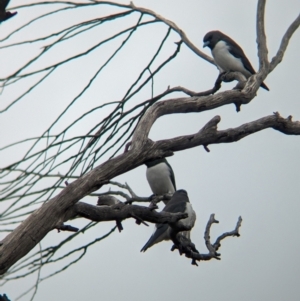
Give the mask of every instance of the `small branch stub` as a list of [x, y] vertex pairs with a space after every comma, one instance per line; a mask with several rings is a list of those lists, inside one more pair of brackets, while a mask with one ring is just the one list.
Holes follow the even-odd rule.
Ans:
[[204, 239], [206, 244], [206, 246], [209, 252], [206, 254], [201, 254], [196, 248], [195, 244], [189, 239], [185, 237], [179, 233], [174, 233], [172, 239], [174, 244], [171, 249], [172, 252], [177, 248], [181, 256], [183, 253], [187, 258], [191, 258], [192, 260], [191, 264], [198, 266], [197, 261], [202, 261], [200, 260], [207, 261], [213, 259], [221, 260], [220, 259], [221, 254], [217, 252], [221, 245], [221, 241], [227, 237], [231, 236], [234, 237], [240, 237], [239, 230], [240, 226], [241, 228], [242, 219], [240, 216], [234, 230], [230, 232], [226, 232], [219, 236], [213, 244], [211, 243], [210, 234], [210, 230], [213, 223], [219, 223], [215, 218], [215, 214], [211, 214], [206, 227], [204, 235]]

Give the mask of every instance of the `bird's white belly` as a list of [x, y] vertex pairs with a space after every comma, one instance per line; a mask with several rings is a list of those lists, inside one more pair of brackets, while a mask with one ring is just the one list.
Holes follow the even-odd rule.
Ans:
[[219, 41], [215, 46], [213, 50], [212, 49], [212, 54], [217, 65], [220, 71], [220, 72], [237, 71], [241, 72], [246, 78], [250, 77], [251, 73], [245, 69], [242, 62], [240, 58], [235, 57], [229, 52], [227, 44], [223, 41]]
[[186, 209], [185, 213], [189, 214], [188, 215], [188, 217], [184, 219], [180, 220], [179, 221], [178, 223], [182, 225], [187, 229], [192, 229], [195, 223], [196, 219], [196, 214], [192, 207], [192, 206], [189, 202], [187, 203], [186, 204]]
[[147, 167], [146, 176], [152, 191], [155, 194], [160, 195], [168, 193], [173, 193], [176, 191], [175, 190], [170, 177], [170, 173], [169, 169], [167, 165], [163, 163], [150, 167], [148, 169]]

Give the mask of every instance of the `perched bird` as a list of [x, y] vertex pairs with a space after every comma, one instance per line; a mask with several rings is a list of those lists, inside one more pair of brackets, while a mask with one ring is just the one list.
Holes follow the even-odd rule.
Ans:
[[[180, 228], [184, 228], [185, 230], [191, 230], [195, 223], [196, 218], [196, 214], [191, 205], [186, 191], [184, 190], [177, 190], [173, 195], [171, 199], [167, 204], [162, 211], [175, 213], [179, 212], [188, 214], [187, 218], [179, 220], [174, 226]], [[168, 224], [156, 224], [154, 232], [148, 241], [145, 245], [141, 250], [141, 252], [145, 252], [149, 248], [155, 244], [160, 242], [164, 240], [170, 240], [171, 228]], [[190, 231], [183, 231], [188, 232]]]
[[10, 0], [0, 0], [0, 23], [7, 20], [8, 19], [12, 17], [18, 13], [16, 12], [14, 12], [6, 11], [6, 8]]
[[4, 294], [2, 295], [4, 296], [0, 295], [0, 301], [10, 301], [10, 299], [6, 296], [8, 295]]
[[157, 195], [162, 195], [168, 193], [174, 193], [176, 190], [176, 186], [174, 173], [171, 166], [165, 158], [160, 158], [158, 159], [150, 160], [145, 162], [146, 166], [147, 166], [146, 175], [148, 182], [153, 193]]
[[[256, 73], [250, 62], [240, 46], [228, 36], [219, 31], [210, 31], [204, 36], [203, 40], [204, 44], [203, 47], [207, 46], [211, 49], [212, 55], [217, 66], [221, 72], [238, 71], [242, 73], [247, 79], [252, 75]], [[269, 88], [262, 82], [261, 87], [269, 91]]]

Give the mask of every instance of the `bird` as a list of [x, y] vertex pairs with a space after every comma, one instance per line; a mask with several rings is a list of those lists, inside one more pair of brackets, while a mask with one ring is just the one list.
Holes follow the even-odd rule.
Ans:
[[152, 160], [146, 161], [145, 164], [147, 167], [146, 174], [147, 180], [153, 193], [156, 195], [163, 195], [169, 193], [173, 193], [176, 191], [176, 187], [175, 178], [173, 170], [171, 166], [165, 158], [159, 158]]
[[[210, 31], [204, 36], [203, 41], [204, 42], [203, 47], [208, 47], [211, 49], [212, 55], [217, 66], [220, 71], [220, 73], [224, 72], [237, 71], [241, 72], [247, 79], [252, 75], [256, 73], [250, 62], [241, 47], [233, 40], [230, 37], [219, 31]], [[269, 89], [263, 82], [260, 86], [265, 89], [269, 91]]]
[[12, 17], [16, 15], [17, 13], [18, 12], [14, 12], [6, 11], [6, 8], [10, 1], [11, 0], [0, 0], [0, 23], [7, 20]]
[[[180, 220], [176, 222], [173, 226], [177, 228], [188, 230], [192, 229], [195, 223], [196, 218], [196, 214], [192, 207], [191, 203], [189, 201], [188, 195], [186, 190], [180, 189], [175, 192], [170, 200], [163, 209], [162, 211], [167, 212], [175, 213], [179, 212], [188, 214], [188, 217]], [[171, 232], [172, 228], [167, 224], [156, 224], [154, 232], [148, 241], [141, 250], [141, 252], [145, 252], [149, 248], [154, 245], [164, 240], [171, 240]], [[181, 232], [187, 232], [186, 230]]]
[[8, 295], [4, 294], [2, 295], [4, 296], [0, 295], [0, 301], [10, 301], [10, 299], [6, 296]]

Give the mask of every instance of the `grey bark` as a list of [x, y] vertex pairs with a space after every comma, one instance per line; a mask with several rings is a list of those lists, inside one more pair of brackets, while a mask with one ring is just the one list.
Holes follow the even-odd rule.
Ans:
[[[197, 112], [209, 110], [225, 105], [234, 104], [238, 107], [249, 102], [254, 98], [261, 83], [270, 72], [280, 63], [292, 35], [300, 25], [300, 17], [298, 16], [285, 33], [276, 56], [272, 59], [271, 66], [267, 59], [266, 37], [264, 31], [264, 15], [265, 1], [259, 1], [258, 5], [257, 26], [258, 51], [260, 60], [260, 71], [249, 79], [242, 91], [227, 91], [214, 95], [199, 97], [182, 98], [165, 100], [155, 104], [149, 109], [140, 122], [133, 137], [130, 150], [114, 158], [103, 163], [88, 173], [71, 183], [56, 196], [43, 205], [31, 215], [19, 226], [2, 240], [0, 248], [0, 274], [5, 273], [10, 267], [31, 250], [46, 236], [48, 232], [62, 225], [62, 223], [72, 217], [77, 213], [84, 217], [99, 221], [123, 219], [135, 215], [142, 219], [152, 222], [161, 222], [184, 217], [179, 215], [166, 215], [152, 211], [148, 208], [126, 205], [109, 209], [97, 207], [78, 202], [87, 195], [97, 190], [113, 178], [135, 168], [151, 158], [172, 155], [174, 151], [182, 150], [202, 145], [206, 148], [210, 144], [235, 142], [249, 135], [267, 128], [272, 128], [285, 134], [294, 135], [300, 135], [300, 122], [293, 122], [291, 117], [284, 119], [277, 113], [240, 126], [236, 128], [218, 131], [216, 126], [220, 121], [220, 117], [216, 116], [205, 127], [195, 134], [154, 142], [147, 138], [153, 123], [160, 117], [167, 114]], [[207, 56], [195, 47], [187, 38], [183, 31], [178, 28], [174, 23], [148, 10], [131, 5], [122, 5], [111, 2], [107, 2], [113, 5], [130, 8], [134, 10], [149, 14], [172, 27], [177, 31], [186, 45], [201, 57], [209, 62], [213, 63], [212, 59]]]
[[[216, 126], [221, 117], [216, 117], [206, 126], [197, 133], [190, 135], [154, 142], [148, 139], [148, 134], [153, 124], [158, 117], [168, 114], [177, 113], [198, 112], [236, 101], [249, 101], [249, 97], [240, 91], [226, 91], [213, 96], [172, 99], [154, 104], [143, 117], [133, 136], [132, 147], [129, 151], [103, 163], [88, 173], [68, 185], [63, 191], [43, 205], [31, 215], [19, 226], [2, 240], [0, 248], [0, 274], [5, 273], [14, 263], [25, 255], [55, 227], [74, 215], [74, 205], [85, 196], [97, 190], [111, 179], [137, 167], [153, 157], [172, 155], [174, 151], [182, 150], [202, 145], [206, 146], [210, 144], [234, 142], [254, 133], [267, 128], [273, 128], [287, 134], [300, 135], [300, 122], [293, 122], [290, 118], [284, 119], [278, 114], [268, 116], [233, 129], [217, 131]], [[111, 211], [109, 215], [100, 216], [97, 221], [121, 219], [119, 211]], [[154, 217], [156, 213], [151, 212], [149, 219]], [[159, 217], [155, 222], [161, 222]]]

